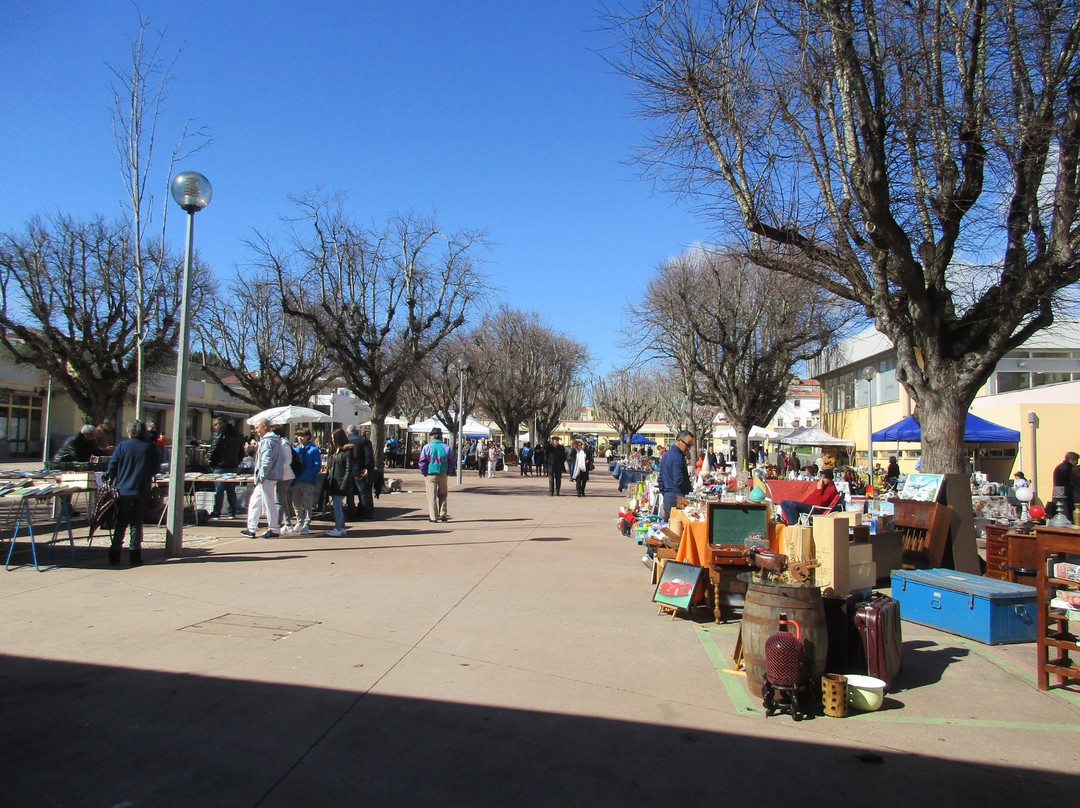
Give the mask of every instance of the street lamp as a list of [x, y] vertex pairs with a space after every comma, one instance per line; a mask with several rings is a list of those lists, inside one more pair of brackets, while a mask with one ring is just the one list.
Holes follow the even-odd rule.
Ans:
[[182, 550], [183, 530], [183, 510], [187, 409], [187, 372], [189, 348], [190, 306], [193, 252], [194, 214], [207, 206], [211, 200], [212, 188], [208, 179], [198, 172], [186, 171], [179, 174], [172, 180], [171, 191], [173, 199], [188, 214], [181, 297], [181, 315], [177, 359], [172, 449], [169, 478], [170, 497], [166, 538], [166, 556], [177, 557]]
[[873, 475], [872, 446], [873, 442], [872, 411], [872, 402], [873, 380], [877, 372], [873, 366], [866, 366], [862, 371], [862, 376], [866, 380], [868, 389], [868, 441], [867, 445], [868, 465], [868, 477], [869, 483], [872, 487], [874, 480]]
[[462, 485], [464, 456], [463, 438], [465, 415], [463, 410], [464, 406], [464, 378], [469, 369], [468, 361], [463, 356], [459, 356], [455, 361], [459, 374], [459, 404], [457, 416], [458, 424], [458, 433], [457, 438], [458, 448], [457, 485]]

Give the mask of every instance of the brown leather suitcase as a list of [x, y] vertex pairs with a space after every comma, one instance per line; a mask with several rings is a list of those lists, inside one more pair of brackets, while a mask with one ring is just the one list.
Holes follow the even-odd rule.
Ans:
[[860, 603], [854, 608], [854, 625], [862, 640], [862, 648], [868, 675], [883, 680], [890, 689], [902, 667], [902, 635], [900, 605], [898, 601], [881, 593], [874, 592], [867, 600]]

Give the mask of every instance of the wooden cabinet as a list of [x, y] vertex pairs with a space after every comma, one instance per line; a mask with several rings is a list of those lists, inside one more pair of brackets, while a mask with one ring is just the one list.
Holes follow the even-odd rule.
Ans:
[[1006, 525], [986, 525], [986, 577], [1031, 586], [1036, 586], [1036, 571], [1040, 562], [1035, 534], [1010, 532]]
[[1008, 543], [1007, 539], [1008, 529], [1007, 525], [988, 524], [985, 529], [986, 545], [986, 577], [999, 580], [1008, 580]]
[[1064, 611], [1051, 608], [1049, 603], [1059, 589], [1080, 589], [1080, 582], [1055, 577], [1048, 573], [1048, 559], [1064, 560], [1064, 554], [1080, 555], [1080, 527], [1062, 528], [1038, 527], [1036, 531], [1037, 552], [1039, 561], [1036, 572], [1037, 594], [1037, 685], [1040, 690], [1048, 690], [1051, 676], [1055, 677], [1059, 686], [1069, 680], [1080, 681], [1080, 639], [1069, 631], [1069, 622]]

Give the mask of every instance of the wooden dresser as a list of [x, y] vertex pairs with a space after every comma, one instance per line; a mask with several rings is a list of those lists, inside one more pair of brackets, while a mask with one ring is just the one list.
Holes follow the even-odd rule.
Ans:
[[1035, 534], [1010, 532], [1009, 526], [992, 524], [986, 526], [986, 558], [987, 566], [986, 577], [1032, 586], [1036, 584], [1036, 570], [1039, 562]]

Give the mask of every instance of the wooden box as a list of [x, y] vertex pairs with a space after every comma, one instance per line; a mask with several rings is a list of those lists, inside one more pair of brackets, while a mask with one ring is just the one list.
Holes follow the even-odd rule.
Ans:
[[766, 543], [770, 540], [770, 529], [771, 511], [768, 503], [729, 503], [717, 502], [708, 504], [708, 518], [709, 544], [732, 550], [737, 549], [740, 553], [746, 548], [748, 539], [752, 536], [756, 536]]
[[848, 583], [849, 557], [848, 521], [842, 514], [825, 514], [814, 517], [812, 528], [813, 534], [813, 554], [819, 565], [814, 571], [814, 585], [824, 589], [828, 588], [840, 595], [847, 594], [850, 590]]

